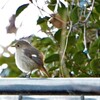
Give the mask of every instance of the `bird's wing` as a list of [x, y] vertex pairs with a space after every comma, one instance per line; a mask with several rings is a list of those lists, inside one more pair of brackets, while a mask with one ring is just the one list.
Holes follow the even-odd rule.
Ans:
[[43, 66], [43, 59], [41, 58], [43, 58], [41, 53], [36, 49], [34, 48], [35, 49], [32, 48], [30, 49], [24, 49], [24, 54], [27, 56], [37, 64], [39, 65], [37, 66]]

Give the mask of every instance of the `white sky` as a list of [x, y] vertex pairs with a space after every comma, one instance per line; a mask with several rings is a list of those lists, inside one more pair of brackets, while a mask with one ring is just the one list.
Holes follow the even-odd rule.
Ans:
[[[47, 35], [43, 33], [42, 33], [38, 30], [40, 30], [40, 27], [36, 25], [36, 22], [40, 13], [36, 6], [35, 6], [32, 4], [29, 5], [28, 8], [23, 11], [18, 17], [17, 19], [16, 17], [16, 21], [15, 24], [18, 29], [17, 33], [15, 34], [17, 35], [13, 34], [7, 34], [6, 32], [6, 28], [9, 24], [9, 18], [13, 15], [11, 14], [15, 14], [16, 11], [19, 6], [23, 4], [29, 3], [29, 0], [16, 0], [18, 1], [14, 0], [0, 0], [0, 45], [4, 46], [5, 47], [10, 44], [13, 40], [18, 39], [22, 37], [24, 37], [28, 36], [32, 34], [36, 34], [35, 35], [43, 37]], [[42, 7], [46, 10], [48, 10], [44, 4], [44, 0], [39, 0], [39, 4], [37, 4], [41, 7]], [[22, 26], [20, 28], [20, 26], [22, 22]]]
[[[16, 19], [15, 24], [15, 25], [18, 29], [16, 34], [13, 33], [9, 34], [6, 32], [6, 27], [10, 25], [9, 20], [13, 14], [15, 14], [18, 7], [24, 4], [25, 4], [29, 3], [29, 0], [0, 0], [0, 54], [2, 54], [2, 52], [4, 56], [8, 57], [10, 56], [7, 52], [3, 53], [4, 49], [1, 47], [6, 47], [11, 44], [11, 42], [15, 40], [16, 39], [18, 40], [20, 38], [29, 36], [33, 34], [42, 38], [42, 37], [46, 37], [47, 35], [44, 33], [39, 30], [41, 30], [39, 26], [37, 24], [37, 20], [39, 16], [45, 17], [43, 16], [50, 16], [47, 13], [51, 14], [54, 13], [47, 8], [47, 4], [45, 4], [45, 1], [47, 0], [37, 0], [38, 2], [38, 6], [46, 11], [48, 13], [42, 12], [42, 13], [41, 15], [40, 10], [34, 5], [37, 5], [35, 1], [33, 5], [31, 2], [30, 5], [22, 12], [21, 13]], [[68, 6], [68, 4], [63, 0], [57, 0], [57, 4], [54, 11], [56, 14], [57, 10], [57, 9], [59, 2], [60, 1], [64, 4], [66, 5], [64, 6]], [[9, 50], [12, 54], [12, 51], [14, 54], [15, 49], [10, 47]], [[32, 0], [34, 1], [36, 0]]]
[[[30, 3], [30, 4], [16, 19], [16, 20], [15, 24], [18, 29], [16, 35], [14, 34], [7, 34], [6, 32], [6, 28], [9, 24], [9, 20], [13, 13], [14, 15], [18, 7], [24, 4], [29, 3], [29, 1], [30, 0], [0, 0], [0, 47], [1, 45], [5, 47], [10, 44], [13, 40], [18, 39], [22, 37], [24, 37], [28, 36], [32, 34], [35, 34], [36, 36], [45, 37], [46, 35], [46, 34], [40, 31], [40, 27], [35, 24], [38, 22], [36, 22], [39, 16], [41, 15], [39, 9], [38, 10], [36, 6], [33, 5], [35, 4], [36, 5], [37, 5], [35, 1], [34, 4], [33, 4]], [[47, 12], [48, 13], [50, 14], [54, 13], [48, 9], [46, 4], [45, 3], [46, 0], [37, 0], [38, 2], [38, 6], [46, 11], [47, 13], [42, 12], [42, 17], [46, 15], [48, 16]], [[61, 2], [65, 4], [67, 6], [69, 5], [65, 2], [63, 1], [65, 0], [61, 0]], [[58, 12], [56, 11], [57, 9], [58, 4], [57, 6], [56, 4], [55, 11], [54, 12]], [[57, 0], [57, 3], [59, 3], [59, 0]], [[20, 26], [22, 22], [22, 26], [20, 28]], [[36, 0], [32, 0], [34, 1]]]
[[[30, 5], [16, 18], [15, 25], [18, 29], [16, 34], [13, 33], [9, 34], [6, 32], [6, 28], [9, 24], [9, 20], [13, 14], [15, 14], [18, 7], [24, 4], [29, 3], [29, 0], [0, 0], [0, 54], [4, 53], [3, 54], [3, 56], [8, 57], [10, 56], [10, 54], [6, 52], [3, 53], [4, 50], [3, 47], [8, 47], [6, 46], [10, 45], [13, 40], [28, 36], [32, 34], [36, 35], [37, 36], [45, 37], [46, 35], [46, 34], [38, 30], [40, 30], [40, 27], [35, 24], [38, 22], [36, 22], [40, 14], [39, 9], [38, 11], [37, 7], [30, 3]], [[44, 4], [44, 0], [37, 0], [39, 1], [38, 6], [39, 6], [44, 9], [48, 11], [47, 7]], [[15, 48], [11, 47], [9, 47], [8, 49], [13, 55], [15, 51]], [[5, 63], [4, 64], [0, 66], [0, 72], [7, 67]], [[43, 15], [45, 15], [44, 13]], [[21, 28], [20, 26], [21, 24]]]

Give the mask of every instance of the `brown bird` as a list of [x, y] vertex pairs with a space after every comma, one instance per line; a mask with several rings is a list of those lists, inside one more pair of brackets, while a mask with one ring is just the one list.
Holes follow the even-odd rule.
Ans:
[[15, 56], [15, 61], [18, 68], [24, 73], [25, 73], [30, 76], [31, 72], [35, 69], [38, 69], [45, 73], [49, 78], [49, 75], [47, 71], [44, 66], [43, 57], [42, 53], [38, 52], [40, 51], [38, 50], [33, 46], [31, 44], [24, 40], [20, 40], [14, 45], [16, 49]]

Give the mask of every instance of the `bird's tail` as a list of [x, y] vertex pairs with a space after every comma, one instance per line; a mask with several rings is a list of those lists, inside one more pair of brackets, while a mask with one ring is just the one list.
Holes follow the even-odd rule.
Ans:
[[50, 75], [47, 71], [45, 67], [41, 67], [40, 71], [41, 70], [44, 74], [46, 74], [47, 77], [50, 77]]

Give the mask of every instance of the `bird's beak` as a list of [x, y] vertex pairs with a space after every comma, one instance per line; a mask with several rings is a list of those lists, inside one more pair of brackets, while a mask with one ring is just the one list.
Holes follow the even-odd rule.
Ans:
[[15, 47], [16, 45], [17, 44], [12, 44], [11, 47]]
[[11, 43], [11, 47], [15, 47], [16, 45], [16, 40]]

